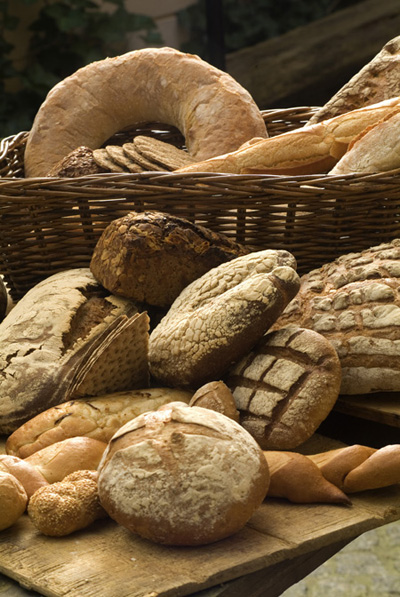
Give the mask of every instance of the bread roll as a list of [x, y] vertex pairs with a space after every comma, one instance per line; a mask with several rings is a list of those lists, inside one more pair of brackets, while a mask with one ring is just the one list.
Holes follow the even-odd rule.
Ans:
[[266, 461], [256, 442], [239, 424], [217, 412], [181, 403], [172, 403], [155, 412], [143, 414], [125, 425], [114, 435], [99, 466], [99, 492], [100, 502], [111, 517], [134, 533], [158, 543], [173, 545], [200, 545], [210, 543], [229, 536], [241, 529], [264, 500], [269, 485], [269, 474]]
[[82, 145], [95, 149], [101, 147], [113, 134], [137, 123], [158, 122], [175, 126], [183, 134], [189, 153], [199, 160], [237, 149], [243, 142], [256, 136], [267, 137], [266, 128], [260, 111], [248, 92], [228, 74], [215, 68], [197, 56], [183, 53], [171, 48], [146, 48], [132, 51], [117, 57], [94, 62], [80, 69], [56, 85], [50, 92], [37, 113], [27, 141], [24, 161], [26, 177], [45, 176], [51, 167], [73, 150]]
[[291, 502], [296, 503], [324, 503], [351, 504], [350, 499], [337, 487], [325, 479], [317, 465], [304, 455], [295, 452], [277, 451], [264, 451], [264, 455], [267, 461], [270, 473], [270, 483], [267, 495], [271, 497], [278, 497], [287, 499]]
[[323, 106], [309, 119], [309, 124], [313, 124], [359, 108], [387, 100], [400, 95], [400, 37], [395, 37], [384, 45], [378, 54], [358, 72]]
[[20, 518], [25, 511], [28, 502], [28, 498], [23, 486], [14, 475], [9, 473], [0, 471], [0, 531], [10, 527]]
[[132, 301], [109, 294], [95, 279], [88, 268], [77, 268], [55, 274], [39, 283], [25, 294], [0, 324], [0, 366], [2, 373], [0, 384], [0, 433], [8, 435], [26, 421], [49, 407], [76, 397], [98, 395], [148, 385], [149, 378], [147, 352], [148, 334], [148, 317], [146, 313], [140, 313]]
[[70, 474], [62, 481], [54, 483], [38, 490], [31, 499], [28, 506], [28, 514], [33, 524], [42, 534], [55, 537], [65, 536], [87, 527], [96, 520], [107, 515], [99, 503], [97, 486], [97, 471], [83, 470]]
[[91, 438], [83, 437], [73, 437], [53, 444], [36, 452], [25, 459], [25, 462], [35, 467], [49, 483], [54, 483], [62, 480], [68, 475], [76, 471], [83, 470], [96, 470], [106, 447], [105, 443]]
[[357, 444], [352, 445], [312, 455], [308, 455], [308, 458], [316, 464], [324, 478], [339, 488], [344, 489], [344, 482], [348, 473], [361, 464], [374, 453], [377, 449]]
[[239, 411], [237, 410], [235, 401], [232, 393], [222, 380], [210, 382], [200, 387], [193, 395], [189, 403], [189, 406], [197, 406], [210, 409], [220, 413], [230, 418], [239, 423]]
[[257, 441], [264, 450], [291, 450], [310, 438], [332, 409], [339, 394], [341, 379], [341, 369], [338, 357], [332, 345], [322, 335], [307, 329], [292, 326], [273, 332], [267, 333], [252, 350], [231, 368], [225, 379], [226, 383], [232, 392], [240, 415], [240, 423]]
[[399, 105], [400, 97], [396, 97], [389, 100], [356, 110], [310, 126], [306, 126], [246, 145], [238, 150], [181, 168], [177, 172], [218, 172], [238, 174], [261, 174], [292, 175], [315, 174], [329, 172], [346, 151], [351, 141], [367, 127], [373, 125], [393, 112]]
[[33, 464], [15, 456], [0, 454], [0, 471], [9, 473], [16, 477], [23, 486], [28, 498], [29, 499], [37, 489], [48, 484], [48, 482], [42, 474]]
[[147, 211], [142, 213], [132, 212], [111, 222], [104, 231], [96, 244], [90, 264], [90, 269], [98, 281], [111, 292], [142, 302], [163, 307], [169, 307], [183, 289], [189, 284], [212, 268], [232, 259], [249, 253], [250, 249], [231, 240], [223, 234], [217, 234], [206, 228], [192, 223], [186, 219], [155, 211]]
[[7, 454], [25, 458], [47, 446], [75, 436], [83, 436], [107, 443], [118, 429], [124, 424], [133, 418], [146, 411], [155, 410], [164, 404], [174, 401], [182, 401], [188, 403], [192, 396], [192, 392], [177, 389], [154, 387], [111, 394], [97, 398], [72, 400], [46, 410], [29, 420], [12, 433], [6, 440], [6, 450]]
[[400, 167], [400, 110], [396, 111], [386, 119], [368, 128], [355, 138], [351, 143], [347, 151], [329, 173], [332, 175], [343, 175], [355, 173], [373, 173], [386, 172]]
[[158, 382], [169, 386], [197, 388], [205, 383], [222, 377], [232, 363], [243, 357], [269, 328], [297, 292], [299, 281], [296, 271], [289, 265], [277, 265], [283, 263], [295, 265], [294, 257], [286, 251], [266, 250], [239, 257], [210, 270], [185, 288], [173, 303], [166, 315], [150, 334], [149, 349], [150, 372]]
[[300, 291], [272, 327], [275, 329], [295, 325], [312, 329], [323, 335], [333, 344], [341, 362], [342, 373], [341, 394], [363, 394], [373, 392], [400, 391], [400, 239], [395, 239], [389, 243], [384, 243], [361, 252], [344, 255], [332, 262], [302, 276]]

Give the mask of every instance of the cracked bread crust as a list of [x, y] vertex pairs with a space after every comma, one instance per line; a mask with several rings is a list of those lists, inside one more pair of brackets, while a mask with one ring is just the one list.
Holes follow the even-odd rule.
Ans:
[[313, 331], [292, 326], [266, 334], [251, 352], [232, 368], [227, 376], [226, 383], [232, 392], [240, 415], [240, 423], [258, 442], [263, 450], [289, 450], [295, 448], [311, 437], [318, 427], [333, 408], [339, 393], [341, 378], [341, 367], [336, 352], [330, 342], [321, 335]]

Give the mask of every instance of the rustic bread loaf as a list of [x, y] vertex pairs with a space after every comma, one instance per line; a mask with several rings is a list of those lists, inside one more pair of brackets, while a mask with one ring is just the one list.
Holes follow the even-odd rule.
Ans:
[[38, 490], [29, 502], [27, 512], [34, 526], [44, 535], [58, 537], [68, 535], [78, 530], [85, 528], [96, 520], [107, 516], [99, 501], [97, 486], [97, 471], [82, 470], [70, 474], [62, 481], [51, 484]]
[[36, 452], [25, 459], [28, 464], [36, 468], [49, 483], [54, 483], [62, 480], [68, 475], [76, 471], [83, 470], [96, 470], [106, 447], [106, 443], [91, 438], [83, 437], [73, 437], [50, 445]]
[[360, 252], [343, 255], [336, 260], [302, 276], [300, 291], [273, 326], [274, 330], [290, 325], [296, 325], [312, 329], [326, 337], [334, 346], [341, 362], [342, 372], [341, 394], [360, 394], [382, 391], [400, 391], [400, 240], [395, 238], [392, 242], [379, 245]]
[[347, 82], [332, 98], [311, 117], [308, 124], [313, 124], [362, 107], [380, 102], [400, 95], [400, 37], [396, 37], [386, 43], [377, 55]]
[[90, 269], [98, 281], [111, 292], [139, 301], [158, 306], [169, 307], [183, 289], [189, 284], [212, 268], [236, 257], [250, 253], [250, 249], [231, 240], [223, 234], [217, 234], [206, 228], [192, 223], [187, 219], [156, 211], [147, 211], [142, 213], [132, 212], [111, 222], [104, 231], [96, 244], [90, 264]]
[[24, 488], [20, 481], [13, 475], [9, 473], [0, 471], [0, 531], [12, 526], [22, 515], [25, 511], [28, 503], [28, 498]]
[[0, 471], [9, 473], [18, 479], [23, 486], [28, 498], [29, 499], [37, 489], [48, 484], [47, 480], [39, 470], [31, 463], [16, 456], [0, 454]]
[[132, 301], [109, 294], [95, 279], [88, 268], [78, 268], [54, 274], [33, 287], [13, 308], [0, 325], [0, 368], [2, 372], [0, 383], [0, 433], [9, 434], [30, 418], [49, 407], [75, 397], [105, 394], [109, 392], [147, 386], [149, 379], [147, 353], [148, 333], [148, 317], [146, 313], [139, 313]]
[[24, 161], [26, 177], [45, 176], [54, 164], [81, 145], [94, 149], [101, 147], [113, 134], [137, 123], [158, 122], [176, 126], [184, 136], [189, 153], [199, 160], [237, 149], [243, 142], [256, 136], [267, 137], [266, 127], [260, 111], [249, 93], [228, 74], [212, 66], [197, 56], [180, 52], [172, 48], [145, 48], [132, 51], [114, 58], [107, 58], [85, 66], [53, 87], [37, 113], [27, 141]]
[[212, 269], [186, 287], [176, 299], [165, 316], [150, 334], [149, 349], [150, 372], [157, 381], [168, 386], [197, 388], [206, 383], [222, 377], [231, 364], [247, 353], [274, 322], [298, 290], [299, 278], [295, 270], [288, 264], [295, 265], [294, 257], [286, 251], [265, 250], [234, 259]]
[[291, 502], [296, 503], [325, 503], [350, 504], [350, 501], [346, 494], [324, 477], [317, 465], [304, 455], [296, 452], [278, 451], [264, 451], [264, 455], [267, 461], [270, 473], [270, 482], [267, 495], [271, 497], [278, 497], [287, 499]]
[[373, 173], [386, 172], [400, 167], [400, 110], [397, 110], [387, 118], [366, 129], [351, 142], [347, 151], [328, 174], [335, 175], [343, 175], [355, 173]]
[[240, 423], [257, 441], [264, 450], [291, 450], [310, 438], [332, 409], [339, 394], [341, 378], [341, 370], [339, 360], [333, 346], [321, 335], [310, 330], [292, 326], [278, 331], [267, 333], [249, 353], [233, 366], [224, 380], [232, 392], [240, 415]]
[[217, 412], [181, 403], [172, 403], [155, 412], [143, 414], [123, 426], [113, 437], [99, 466], [99, 495], [101, 504], [111, 517], [134, 533], [158, 543], [173, 545], [199, 545], [213, 542], [229, 536], [241, 529], [266, 497], [269, 481], [268, 467], [262, 452], [252, 437], [236, 422]]
[[29, 420], [9, 435], [6, 441], [6, 450], [7, 454], [25, 458], [47, 446], [75, 436], [87, 437], [107, 443], [120, 427], [138, 415], [151, 410], [156, 410], [164, 404], [175, 401], [189, 402], [192, 396], [192, 392], [177, 389], [153, 387], [117, 393], [91, 399], [79, 399], [66, 402], [46, 410]]
[[324, 173], [329, 172], [346, 151], [351, 141], [367, 127], [374, 124], [390, 114], [399, 106], [400, 97], [396, 97], [389, 100], [346, 113], [313, 125], [306, 126], [272, 137], [247, 144], [235, 151], [202, 161], [179, 169], [178, 172], [218, 172], [244, 174], [260, 174], [293, 175]]

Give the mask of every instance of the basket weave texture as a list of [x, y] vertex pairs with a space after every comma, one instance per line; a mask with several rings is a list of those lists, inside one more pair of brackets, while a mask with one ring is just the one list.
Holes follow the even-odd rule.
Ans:
[[[2, 141], [0, 147], [0, 269], [13, 299], [17, 300], [39, 281], [56, 272], [75, 267], [87, 267], [97, 240], [109, 222], [131, 211], [157, 210], [187, 218], [259, 250], [267, 248], [287, 249], [296, 257], [300, 275], [347, 252], [358, 251], [400, 236], [400, 171], [377, 175], [311, 176], [234, 175], [230, 174], [145, 172], [140, 174], [122, 173], [107, 173], [76, 178], [24, 178], [23, 159], [27, 133], [23, 132]], [[270, 136], [301, 127], [315, 111], [314, 106], [262, 111]], [[165, 141], [169, 131], [162, 130], [162, 137]], [[136, 133], [143, 134], [143, 127]]]

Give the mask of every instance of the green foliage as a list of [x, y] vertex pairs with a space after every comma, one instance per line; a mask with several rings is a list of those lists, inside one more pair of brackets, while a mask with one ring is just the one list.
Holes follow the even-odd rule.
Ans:
[[[5, 41], [4, 34], [15, 29], [18, 24], [18, 19], [9, 13], [9, 1], [0, 1], [0, 136], [3, 137], [24, 130], [29, 130], [35, 114], [47, 93], [57, 82], [74, 72], [79, 68], [93, 61], [120, 54], [126, 52], [126, 35], [130, 32], [139, 31], [144, 32], [143, 39], [146, 45], [160, 44], [162, 42], [153, 20], [149, 17], [128, 12], [125, 6], [125, 0], [108, 0], [109, 4], [115, 5], [112, 12], [104, 12], [96, 0], [45, 0], [30, 28], [30, 36], [27, 65], [18, 72], [14, 67], [10, 58], [11, 44]], [[12, 77], [17, 82], [18, 92], [6, 92], [6, 81]], [[23, 6], [38, 4], [38, 0], [12, 0]]]
[[[355, 4], [361, 0], [222, 0], [225, 52], [231, 52], [255, 44], [275, 36], [280, 35], [294, 28], [323, 17], [339, 9]], [[207, 47], [206, 13], [205, 0], [199, 0], [197, 3], [179, 12], [178, 16], [180, 24], [185, 31], [189, 32], [188, 41], [182, 46], [182, 50], [200, 55], [204, 60], [210, 60]]]

